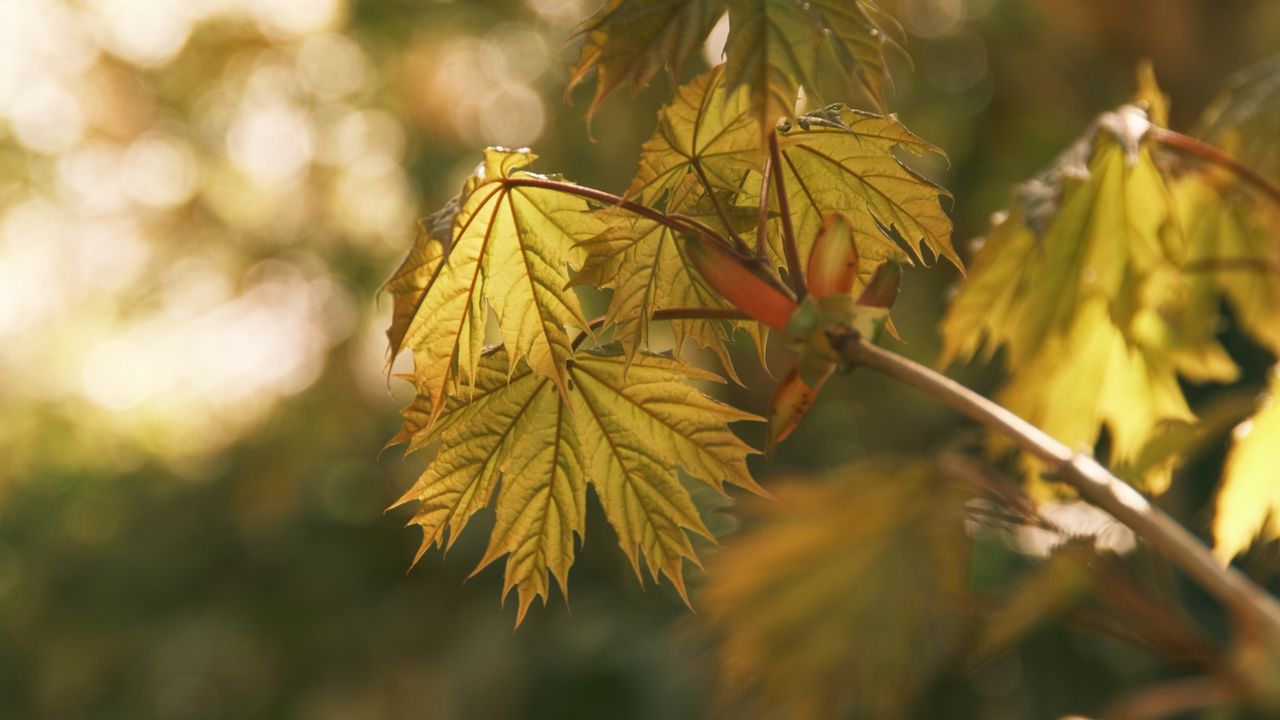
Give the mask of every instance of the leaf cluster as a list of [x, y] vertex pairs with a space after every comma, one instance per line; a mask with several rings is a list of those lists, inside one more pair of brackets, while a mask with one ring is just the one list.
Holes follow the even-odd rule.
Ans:
[[[1274, 156], [1273, 121], [1280, 104], [1274, 60], [1244, 72], [1206, 112], [1196, 139], [1164, 129], [1165, 101], [1148, 73], [1136, 101], [1104, 116], [1047, 171], [1018, 187], [1012, 207], [997, 216], [943, 322], [943, 363], [1001, 352], [1012, 377], [999, 396], [1001, 403], [1071, 446], [1092, 448], [1101, 442], [1109, 449], [1110, 461], [1156, 493], [1163, 491], [1189, 449], [1171, 441], [1199, 423], [1186, 398], [1184, 383], [1230, 383], [1240, 372], [1218, 338], [1230, 320], [1257, 344], [1279, 354], [1280, 304], [1280, 206], [1272, 184], [1280, 180]], [[1215, 530], [1219, 554], [1228, 559], [1244, 548], [1274, 505], [1274, 474], [1262, 468], [1257, 447], [1280, 448], [1280, 437], [1264, 431], [1265, 438], [1242, 442], [1228, 462]], [[1028, 458], [1022, 464], [1034, 482], [1040, 466]], [[1188, 150], [1204, 156], [1190, 161]]]
[[[884, 57], [901, 31], [873, 3], [615, 0], [585, 22], [582, 54], [569, 87], [597, 71], [596, 105], [618, 88], [643, 86], [664, 66], [678, 75], [726, 7], [730, 23], [728, 61], [690, 79], [660, 112], [653, 136], [643, 145], [635, 178], [621, 197], [528, 170], [535, 158], [531, 151], [491, 148], [455, 198], [423, 223], [413, 248], [387, 285], [395, 306], [388, 336], [392, 357], [409, 351], [416, 394], [397, 439], [415, 450], [436, 445], [439, 454], [404, 500], [416, 502], [424, 547], [451, 544], [477, 510], [493, 505], [499, 518], [481, 567], [506, 555], [506, 591], [519, 595], [519, 619], [535, 597], [548, 598], [550, 576], [565, 590], [591, 487], [636, 572], [668, 578], [684, 596], [683, 561], [697, 561], [689, 533], [711, 539], [683, 482], [701, 482], [723, 492], [725, 483], [762, 493], [746, 469], [751, 448], [729, 431], [728, 423], [760, 419], [714, 401], [689, 383], [722, 379], [678, 359], [688, 342], [713, 351], [728, 378], [739, 380], [727, 347], [740, 330], [762, 358], [771, 329], [797, 348], [826, 338], [816, 324], [799, 333], [787, 325], [806, 295], [805, 274], [825, 274], [828, 258], [850, 272], [819, 280], [827, 304], [847, 298], [841, 313], [804, 316], [857, 326], [862, 316], [883, 318], [897, 290], [897, 267], [943, 257], [959, 265], [942, 201], [947, 191], [909, 169], [899, 157], [940, 153], [892, 117], [836, 105], [797, 114], [802, 85], [812, 98], [833, 69], [883, 103], [890, 83]], [[774, 441], [793, 429], [819, 388], [794, 384], [795, 392], [776, 401]], [[669, 323], [676, 342], [672, 356], [654, 355], [650, 331], [658, 321]], [[607, 312], [593, 321], [585, 317], [581, 293], [609, 292]], [[841, 230], [814, 252], [825, 227], [838, 220]]]

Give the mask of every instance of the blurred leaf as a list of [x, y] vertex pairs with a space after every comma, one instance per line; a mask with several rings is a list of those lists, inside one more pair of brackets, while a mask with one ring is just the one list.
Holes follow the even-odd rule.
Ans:
[[[1195, 291], [1200, 303], [1216, 307], [1217, 298], [1225, 295], [1244, 330], [1275, 354], [1280, 356], [1280, 247], [1275, 243], [1280, 234], [1280, 209], [1273, 198], [1257, 193], [1255, 188], [1225, 169], [1206, 165], [1185, 176], [1173, 187], [1182, 222], [1189, 238], [1184, 266], [1195, 273]], [[1280, 70], [1280, 56], [1262, 62], [1237, 74], [1203, 115], [1197, 133], [1273, 183], [1280, 183]]]
[[[999, 397], [1004, 404], [1072, 447], [1093, 446], [1106, 426], [1112, 441], [1112, 463], [1130, 463], [1165, 423], [1194, 421], [1178, 383], [1178, 375], [1197, 381], [1234, 379], [1237, 369], [1215, 338], [1217, 307], [1197, 303], [1177, 265], [1186, 250], [1171, 192], [1145, 138], [1146, 117], [1134, 106], [1102, 116], [1098, 128], [1065, 154], [1054, 168], [1021, 187], [1014, 208], [996, 224], [974, 261], [974, 270], [953, 302], [943, 323], [944, 347], [942, 362], [971, 357], [985, 343], [988, 354], [1003, 346], [1012, 380]], [[1159, 492], [1167, 482], [1168, 472], [1152, 472], [1147, 489]]]
[[401, 502], [416, 501], [421, 504], [413, 520], [425, 532], [419, 556], [433, 545], [451, 546], [472, 516], [490, 503], [501, 478], [496, 504], [497, 522], [479, 569], [507, 554], [505, 593], [516, 587], [519, 599], [518, 624], [535, 597], [548, 598], [548, 571], [567, 594], [568, 571], [573, 562], [575, 537], [583, 536], [586, 487], [591, 484], [639, 578], [642, 559], [655, 581], [662, 572], [684, 597], [683, 560], [697, 560], [686, 530], [710, 537], [689, 494], [677, 478], [677, 467], [721, 492], [725, 482], [758, 491], [745, 462], [752, 450], [725, 427], [728, 422], [760, 419], [714, 401], [687, 384], [688, 379], [718, 379], [713, 375], [656, 355], [638, 354], [627, 370], [625, 358], [617, 354], [581, 353], [565, 367], [566, 392], [558, 391], [554, 381], [521, 363], [511, 372], [508, 353], [500, 347], [485, 352], [478, 362], [473, 392], [449, 395], [434, 425], [424, 429], [421, 395], [429, 390], [419, 386], [419, 401], [405, 410], [405, 428], [397, 439], [410, 441], [410, 451], [439, 440], [440, 453]]
[[812, 94], [820, 90], [817, 81], [821, 67], [835, 65], [845, 76], [858, 78], [877, 107], [883, 108], [892, 84], [886, 64], [886, 49], [900, 49], [904, 37], [900, 27], [871, 0], [814, 0], [808, 3], [797, 0], [731, 0], [729, 4], [730, 29], [726, 46], [727, 64], [726, 82], [730, 88], [749, 87], [750, 113], [762, 131], [767, 132], [781, 119], [794, 117], [800, 86]]
[[789, 718], [841, 718], [855, 705], [876, 718], [902, 715], [959, 638], [967, 575], [968, 545], [962, 525], [962, 498], [935, 478], [932, 464], [896, 460], [861, 463], [834, 472], [826, 482], [793, 483], [777, 490], [777, 502], [762, 506], [756, 527], [736, 539], [709, 569], [702, 618], [719, 639], [718, 669], [729, 695], [755, 697], [764, 708]]
[[1280, 56], [1275, 56], [1248, 67], [1229, 79], [1224, 90], [1205, 111], [1195, 135], [1228, 151], [1251, 168], [1276, 183], [1280, 183], [1280, 122]]
[[1244, 331], [1276, 355], [1280, 355], [1280, 244], [1280, 210], [1267, 200], [1245, 197], [1239, 182], [1225, 173], [1208, 170], [1183, 177], [1172, 187], [1182, 226], [1187, 234], [1187, 250], [1183, 265], [1190, 281], [1192, 302], [1205, 307], [1201, 317], [1207, 317], [1213, 330], [1217, 330], [1219, 298], [1226, 298]]
[[1058, 617], [1069, 610], [1092, 590], [1095, 580], [1088, 564], [1097, 556], [1092, 537], [1077, 541], [1064, 543], [1042, 564], [1038, 566], [1005, 595], [983, 625], [974, 641], [974, 660], [980, 661], [993, 657], [1014, 647], [1024, 638], [1042, 624]]
[[[563, 363], [572, 353], [567, 326], [587, 327], [576, 295], [565, 287], [569, 284], [568, 268], [581, 254], [574, 242], [596, 235], [602, 226], [584, 200], [552, 190], [508, 185], [506, 179], [537, 176], [517, 170], [534, 160], [532, 152], [486, 149], [485, 160], [460, 195], [445, 263], [417, 303], [404, 335], [404, 344], [414, 352], [415, 381], [439, 410], [455, 381], [468, 385], [475, 380], [485, 336], [488, 309], [491, 305], [509, 351], [512, 370], [520, 359], [527, 359], [532, 371], [551, 379], [563, 392], [567, 392]], [[402, 315], [393, 319], [393, 328], [405, 322]]]
[[1272, 539], [1280, 537], [1280, 406], [1275, 401], [1275, 392], [1280, 389], [1280, 380], [1273, 379], [1270, 389], [1254, 416], [1236, 427], [1232, 446], [1228, 455], [1221, 486], [1218, 493], [1213, 528], [1216, 555], [1226, 563], [1244, 550], [1257, 538]]
[[645, 87], [665, 67], [678, 82], [685, 66], [701, 50], [704, 39], [725, 10], [726, 0], [612, 0], [584, 22], [582, 29], [585, 39], [578, 61], [572, 72], [566, 93], [581, 83], [592, 69], [597, 69], [596, 91], [587, 115], [589, 119], [609, 95], [625, 87], [635, 92]]

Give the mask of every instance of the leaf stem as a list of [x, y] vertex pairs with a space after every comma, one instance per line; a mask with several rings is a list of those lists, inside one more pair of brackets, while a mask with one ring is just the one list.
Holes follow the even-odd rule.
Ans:
[[855, 333], [829, 334], [831, 345], [848, 365], [868, 367], [911, 386], [1012, 440], [1018, 447], [1044, 462], [1061, 480], [1076, 489], [1082, 498], [1112, 515], [1180, 567], [1203, 588], [1236, 613], [1238, 619], [1251, 619], [1275, 641], [1280, 643], [1280, 603], [1235, 568], [1222, 565], [1202, 542], [1160, 509], [1152, 505], [1141, 493], [1108, 471], [1091, 456], [1073, 450], [1000, 405], [933, 370], [865, 341]]
[[[709, 308], [677, 307], [656, 309], [650, 319], [655, 321], [672, 320], [694, 320], [698, 319], [707, 320], [747, 320], [752, 319], [746, 313], [736, 308]], [[588, 329], [581, 332], [575, 337], [571, 344], [572, 349], [576, 350], [586, 339], [592, 331], [600, 328], [608, 321], [607, 316], [601, 315], [590, 321], [588, 325]]]
[[705, 191], [734, 245], [740, 252], [748, 253], [749, 249], [745, 242], [733, 227], [727, 212], [722, 205], [700, 164], [695, 161], [692, 166]]
[[1165, 146], [1178, 151], [1195, 156], [1226, 169], [1267, 196], [1280, 207], [1280, 188], [1259, 173], [1217, 147], [1207, 142], [1169, 129], [1153, 126], [1149, 129], [1149, 135], [1155, 140]]
[[762, 175], [759, 197], [758, 224], [756, 242], [756, 256], [762, 260], [767, 260], [767, 239], [769, 199], [772, 177], [773, 157], [769, 156], [765, 158]]
[[712, 240], [723, 243], [727, 242], [725, 238], [708, 225], [691, 217], [677, 214], [668, 214], [647, 206], [607, 192], [571, 183], [535, 177], [504, 178], [501, 182], [508, 187], [532, 187], [553, 190], [595, 201], [604, 204], [617, 207], [657, 222], [678, 232], [703, 235]]
[[788, 201], [780, 151], [776, 131], [771, 131], [768, 136], [768, 142], [772, 174], [777, 196], [777, 201], [782, 227], [784, 252], [789, 278], [794, 288], [798, 300], [803, 300], [807, 294], [804, 277]]

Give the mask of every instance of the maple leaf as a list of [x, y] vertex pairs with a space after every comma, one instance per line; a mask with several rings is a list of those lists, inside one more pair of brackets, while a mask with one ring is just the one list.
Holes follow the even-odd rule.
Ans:
[[[626, 194], [649, 206], [664, 206], [668, 212], [697, 212], [699, 199], [708, 192], [738, 193], [742, 181], [756, 165], [761, 150], [759, 125], [748, 113], [749, 104], [745, 90], [727, 91], [723, 85], [724, 69], [723, 64], [695, 78], [678, 89], [672, 102], [660, 109], [655, 133], [642, 145], [639, 169]], [[727, 231], [732, 222], [729, 218], [719, 218]]]
[[[788, 204], [800, 257], [808, 257], [826, 215], [833, 212], [845, 214], [854, 222], [860, 260], [861, 284], [865, 282], [885, 260], [924, 261], [921, 245], [961, 268], [962, 264], [951, 243], [952, 224], [940, 201], [950, 193], [911, 170], [894, 155], [897, 150], [913, 155], [942, 154], [941, 150], [914, 135], [894, 117], [860, 112], [837, 105], [779, 126], [778, 141]], [[781, 224], [776, 220], [770, 222], [769, 244], [771, 255], [781, 267], [785, 262]], [[743, 204], [758, 204], [758, 174], [744, 183]], [[770, 198], [775, 217], [778, 211], [777, 198]]]
[[904, 36], [898, 25], [871, 0], [730, 0], [729, 7], [730, 28], [726, 46], [727, 64], [726, 84], [732, 89], [748, 87], [751, 115], [764, 133], [771, 129], [779, 119], [794, 117], [800, 86], [813, 95], [820, 90], [819, 75], [826, 68], [836, 67], [842, 76], [858, 78], [872, 100], [882, 109], [892, 85], [886, 63], [886, 50], [900, 49]]
[[1224, 89], [1205, 111], [1194, 134], [1217, 146], [1227, 150], [1251, 169], [1280, 184], [1280, 144], [1276, 143], [1276, 137], [1280, 136], [1280, 56], [1274, 56], [1244, 69], [1230, 78]]
[[[1274, 240], [1280, 232], [1280, 198], [1257, 191], [1257, 186], [1219, 166], [1205, 165], [1183, 174], [1172, 189], [1188, 239], [1183, 265], [1192, 273], [1195, 291], [1204, 315], [1217, 319], [1217, 299], [1223, 296], [1229, 301], [1242, 328], [1275, 354], [1280, 355], [1280, 250]], [[1250, 67], [1233, 77], [1222, 94], [1207, 109], [1197, 131], [1205, 140], [1243, 162], [1252, 173], [1280, 184], [1280, 149], [1275, 142], [1280, 126], [1280, 56]]]
[[518, 170], [535, 159], [528, 150], [486, 149], [484, 161], [459, 195], [444, 263], [426, 283], [418, 284], [424, 273], [396, 274], [394, 292], [399, 299], [392, 329], [404, 326], [402, 345], [413, 350], [416, 377], [438, 408], [454, 382], [470, 383], [474, 378], [484, 341], [488, 307], [492, 307], [513, 365], [526, 358], [534, 372], [549, 378], [565, 392], [564, 362], [572, 353], [567, 327], [587, 328], [576, 294], [567, 289], [570, 264], [581, 261], [577, 241], [596, 235], [602, 227], [585, 200], [551, 189], [518, 185], [512, 180], [541, 177]]
[[457, 197], [439, 211], [420, 223], [417, 236], [413, 246], [391, 278], [385, 284], [385, 289], [392, 295], [393, 301], [392, 323], [386, 332], [389, 344], [389, 358], [393, 359], [403, 350], [403, 341], [423, 297], [434, 281], [443, 263], [452, 234], [454, 220], [457, 214]]
[[665, 67], [679, 81], [683, 69], [701, 48], [703, 40], [724, 11], [726, 0], [611, 0], [584, 22], [580, 32], [585, 36], [578, 62], [571, 72], [566, 95], [582, 82], [594, 68], [597, 72], [596, 90], [588, 112], [589, 120], [608, 96], [625, 87], [634, 92], [646, 86]]
[[563, 369], [568, 392], [560, 392], [552, 378], [531, 371], [527, 363], [513, 363], [503, 347], [487, 350], [478, 361], [473, 391], [448, 396], [434, 423], [428, 426], [422, 417], [431, 403], [422, 396], [431, 390], [418, 382], [419, 398], [405, 410], [405, 426], [396, 441], [408, 441], [411, 451], [439, 441], [440, 452], [402, 501], [420, 503], [413, 520], [425, 533], [419, 556], [435, 543], [449, 547], [476, 512], [496, 499], [497, 522], [478, 570], [506, 555], [505, 595], [515, 588], [519, 597], [518, 624], [535, 597], [548, 598], [550, 573], [565, 594], [576, 538], [583, 536], [586, 488], [591, 485], [639, 578], [642, 563], [655, 580], [664, 574], [686, 599], [682, 561], [698, 562], [687, 531], [710, 538], [690, 495], [677, 476], [677, 468], [723, 493], [725, 482], [762, 493], [749, 474], [745, 458], [754, 452], [727, 428], [728, 422], [761, 420], [709, 398], [690, 385], [689, 380], [719, 380], [714, 375], [661, 356], [641, 352], [628, 365], [619, 353], [581, 351]]
[[810, 9], [817, 17], [826, 34], [829, 48], [846, 77], [857, 79], [876, 106], [883, 109], [894, 87], [887, 63], [887, 55], [893, 53], [909, 66], [912, 62], [905, 50], [906, 35], [899, 23], [871, 0], [859, 0], [855, 2], [844, 0], [810, 0]]
[[1280, 375], [1273, 375], [1269, 389], [1256, 413], [1234, 429], [1232, 446], [1227, 457], [1222, 480], [1216, 499], [1216, 510], [1213, 523], [1214, 553], [1225, 563], [1248, 548], [1256, 538], [1274, 539], [1280, 536], [1280, 476], [1276, 473], [1280, 463], [1280, 405], [1275, 402], [1276, 393], [1280, 391]]
[[[777, 500], [757, 507], [755, 523], [710, 563], [700, 601], [703, 611], [699, 616], [719, 641], [719, 675], [731, 697], [752, 697], [787, 718], [897, 717], [959, 639], [967, 580], [968, 544], [962, 524], [964, 498], [939, 481], [930, 462], [882, 460], [859, 464], [773, 489]], [[860, 705], [861, 713], [849, 712], [853, 703]]]
[[[663, 308], [730, 309], [732, 305], [708, 285], [691, 263], [686, 245], [688, 240], [667, 226], [650, 219], [631, 216], [610, 210], [605, 212], [619, 215], [603, 233], [580, 244], [587, 252], [587, 260], [572, 282], [614, 289], [605, 320], [616, 327], [616, 336], [629, 362], [648, 343], [651, 320], [656, 310]], [[716, 354], [723, 366], [737, 380], [726, 345], [733, 323], [714, 319], [678, 319], [670, 321], [677, 353], [688, 338]]]
[[[1145, 116], [1132, 106], [1102, 120], [1105, 129], [1087, 136], [1047, 173], [1023, 186], [1011, 212], [999, 219], [973, 263], [972, 272], [944, 318], [942, 363], [972, 356], [985, 342], [989, 353], [1002, 346], [1013, 379], [1000, 395], [1002, 402], [1070, 446], [1093, 445], [1104, 425], [1111, 430], [1113, 461], [1131, 462], [1164, 423], [1194, 421], [1178, 383], [1178, 375], [1199, 381], [1232, 379], [1237, 368], [1214, 338], [1211, 325], [1188, 321], [1190, 291], [1175, 262], [1185, 244], [1167, 183], [1144, 138]], [[1161, 490], [1169, 478], [1165, 474], [1149, 478], [1148, 489]], [[1026, 463], [1033, 476], [1037, 465]]]
[[[643, 144], [639, 170], [626, 195], [647, 205], [685, 214], [718, 227], [725, 233], [754, 226], [756, 212], [728, 204], [728, 198], [757, 161], [759, 137], [752, 120], [745, 115], [745, 96], [742, 92], [727, 94], [722, 85], [723, 69], [718, 67], [697, 77], [679, 89], [674, 100], [659, 112], [658, 125], [652, 137]], [[723, 309], [731, 305], [707, 286], [690, 262], [681, 235], [668, 226], [611, 208], [599, 214], [607, 227], [597, 236], [580, 243], [588, 256], [574, 281], [615, 290], [606, 314], [629, 358], [648, 343], [649, 320], [659, 307]], [[678, 351], [687, 337], [715, 353], [727, 371], [737, 379], [725, 344], [733, 327], [740, 327], [751, 334], [763, 355], [764, 332], [750, 323], [728, 323], [719, 320], [687, 319], [671, 321]], [[739, 224], [729, 213], [745, 219]]]
[[1226, 297], [1242, 329], [1274, 354], [1280, 355], [1280, 248], [1275, 241], [1280, 225], [1280, 209], [1267, 202], [1244, 196], [1236, 179], [1220, 171], [1207, 170], [1182, 177], [1172, 186], [1172, 195], [1188, 241], [1182, 264], [1186, 272], [1197, 316], [1186, 321], [1210, 324], [1215, 330], [1219, 322], [1219, 298]]

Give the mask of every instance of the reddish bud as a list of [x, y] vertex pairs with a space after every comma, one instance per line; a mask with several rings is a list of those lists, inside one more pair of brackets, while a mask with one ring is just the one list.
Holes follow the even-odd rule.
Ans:
[[731, 303], [754, 319], [776, 330], [783, 330], [797, 306], [794, 301], [755, 273], [746, 261], [722, 245], [696, 237], [688, 237], [686, 244], [687, 254], [692, 264], [711, 288]]

